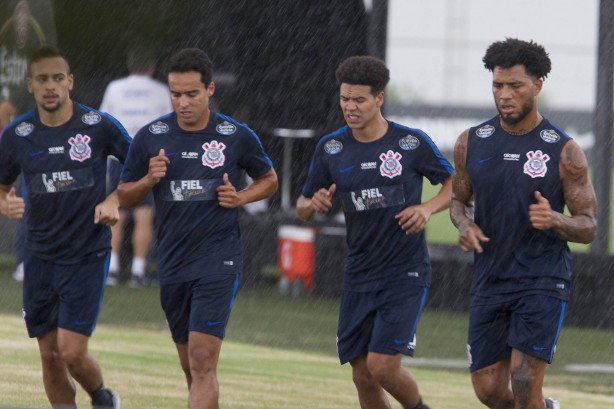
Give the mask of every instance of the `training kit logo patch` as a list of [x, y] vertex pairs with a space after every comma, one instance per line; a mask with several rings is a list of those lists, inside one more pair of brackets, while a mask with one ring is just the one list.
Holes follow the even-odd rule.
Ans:
[[476, 135], [481, 138], [487, 138], [491, 136], [495, 132], [495, 128], [490, 125], [486, 125], [476, 130]]
[[402, 166], [400, 162], [402, 155], [389, 149], [387, 153], [383, 153], [378, 157], [382, 160], [382, 164], [380, 166], [380, 172], [382, 176], [387, 177], [392, 179], [396, 176], [401, 175], [402, 170]]
[[207, 166], [213, 169], [224, 165], [225, 157], [223, 151], [226, 147], [223, 143], [219, 143], [215, 140], [208, 143], [202, 145], [204, 152], [202, 156], [202, 162], [204, 166]]
[[559, 137], [558, 133], [553, 130], [541, 130], [540, 135], [541, 139], [548, 143], [555, 143], [559, 141], [560, 139], [560, 135]]
[[34, 125], [30, 123], [25, 122], [21, 122], [15, 129], [15, 132], [18, 136], [23, 137], [27, 136], [32, 133], [34, 129]]
[[165, 123], [161, 121], [157, 121], [149, 126], [149, 131], [153, 134], [160, 134], [167, 133], [169, 130], [169, 126]]
[[399, 146], [404, 150], [414, 150], [418, 148], [420, 144], [420, 142], [418, 138], [412, 135], [408, 135], [399, 140]]
[[71, 146], [69, 153], [72, 160], [82, 162], [90, 158], [92, 152], [89, 143], [91, 140], [90, 136], [78, 134], [74, 137], [71, 137], [68, 141]]
[[340, 152], [343, 148], [343, 144], [339, 141], [333, 139], [329, 141], [324, 145], [324, 149], [326, 153], [330, 155], [334, 155]]
[[237, 129], [235, 125], [227, 121], [224, 121], [224, 122], [217, 125], [216, 127], [216, 131], [221, 134], [224, 135], [230, 135], [235, 133]]
[[102, 118], [100, 114], [96, 113], [97, 112], [90, 111], [82, 116], [81, 121], [82, 119], [82, 122], [88, 125], [94, 125], [100, 122]]
[[547, 171], [547, 167], [546, 164], [550, 159], [547, 154], [543, 154], [541, 150], [534, 151], [536, 152], [530, 151], [526, 153], [528, 159], [524, 166], [524, 173], [534, 178], [539, 177], [544, 177]]

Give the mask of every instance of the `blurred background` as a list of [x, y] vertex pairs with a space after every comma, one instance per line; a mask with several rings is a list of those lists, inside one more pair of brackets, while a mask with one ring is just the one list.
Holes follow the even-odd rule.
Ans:
[[[244, 286], [258, 286], [271, 270], [280, 275], [280, 225], [298, 225], [292, 209], [302, 186], [317, 138], [343, 125], [334, 70], [343, 59], [356, 54], [371, 54], [386, 61], [392, 73], [384, 111], [387, 118], [426, 131], [449, 159], [455, 139], [462, 130], [496, 114], [491, 94], [491, 75], [480, 62], [488, 44], [511, 36], [544, 44], [554, 64], [540, 97], [540, 111], [572, 135], [587, 153], [599, 201], [599, 237], [592, 246], [576, 246], [578, 286], [591, 293], [591, 299], [578, 296], [570, 321], [580, 324], [614, 329], [614, 316], [610, 316], [614, 286], [612, 267], [610, 238], [612, 98], [614, 4], [606, 0], [553, 0], [504, 2], [488, 0], [436, 0], [430, 1], [384, 0], [266, 0], [196, 0], [3, 0], [0, 4], [0, 100], [11, 100], [20, 113], [33, 106], [31, 98], [25, 91], [26, 55], [40, 43], [56, 44], [68, 58], [75, 77], [73, 99], [97, 109], [108, 82], [128, 74], [125, 62], [127, 50], [142, 45], [152, 46], [158, 52], [157, 78], [164, 82], [164, 65], [168, 57], [183, 47], [198, 47], [206, 51], [214, 62], [216, 93], [212, 101], [215, 109], [248, 124], [260, 136], [280, 176], [282, 188], [270, 201], [246, 210], [243, 216], [246, 258]], [[433, 220], [427, 232], [436, 273], [442, 278], [434, 282], [430, 306], [466, 310], [466, 293], [457, 288], [468, 289], [471, 258], [456, 249], [456, 232], [445, 213]], [[337, 211], [302, 227], [312, 228], [315, 257], [310, 271], [314, 293], [334, 297], [339, 291], [344, 251], [344, 223]], [[13, 223], [1, 218], [0, 252], [10, 265], [13, 251]], [[603, 314], [595, 314], [589, 307], [594, 302], [604, 303]]]

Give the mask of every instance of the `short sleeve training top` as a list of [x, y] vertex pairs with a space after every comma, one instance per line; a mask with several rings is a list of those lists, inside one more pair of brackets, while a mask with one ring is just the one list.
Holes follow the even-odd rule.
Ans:
[[161, 283], [184, 282], [212, 274], [234, 273], [242, 265], [242, 248], [238, 220], [238, 210], [219, 207], [216, 188], [223, 183], [223, 174], [227, 173], [232, 184], [239, 189], [243, 170], [253, 178], [261, 177], [273, 167], [256, 134], [248, 127], [223, 114], [211, 112], [209, 123], [205, 129], [193, 132], [183, 130], [177, 125], [176, 113], [169, 114], [143, 127], [136, 135], [120, 178], [122, 182], [135, 182], [147, 174], [150, 158], [157, 156], [162, 148], [170, 161], [166, 175], [153, 189], [156, 210], [154, 218], [156, 237], [158, 268]]
[[0, 142], [0, 184], [11, 185], [22, 171], [29, 197], [26, 209], [27, 230], [27, 251], [42, 259], [64, 264], [76, 263], [95, 252], [110, 249], [111, 232], [109, 226], [94, 224], [94, 208], [106, 198], [105, 185], [107, 156], [113, 155], [123, 162], [127, 154], [131, 140], [124, 128], [111, 116], [74, 102], [73, 117], [66, 123], [56, 127], [49, 127], [42, 124], [35, 109], [19, 117], [4, 129]]
[[[420, 130], [389, 122], [388, 131], [382, 138], [370, 143], [363, 143], [356, 140], [347, 126], [321, 138], [316, 148], [302, 193], [308, 199], [321, 188], [329, 188], [334, 182], [343, 205], [347, 229], [347, 241], [349, 252], [345, 267], [344, 288], [359, 291], [371, 290], [391, 285], [403, 275], [418, 274], [415, 281], [417, 285], [430, 285], [430, 263], [424, 233], [409, 236], [401, 229], [395, 217], [404, 208], [421, 203], [423, 177], [427, 178], [432, 184], [438, 184], [451, 176], [452, 168], [427, 134]], [[412, 271], [413, 266], [425, 272]]]

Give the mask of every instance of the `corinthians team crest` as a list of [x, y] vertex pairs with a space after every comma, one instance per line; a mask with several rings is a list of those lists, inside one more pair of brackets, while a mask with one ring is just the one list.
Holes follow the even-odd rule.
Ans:
[[91, 140], [90, 136], [78, 134], [74, 137], [71, 137], [68, 141], [71, 146], [69, 153], [72, 160], [82, 162], [90, 158], [92, 152], [89, 143]]
[[402, 155], [398, 153], [388, 149], [387, 153], [383, 153], [378, 157], [382, 160], [382, 164], [380, 166], [380, 171], [381, 175], [392, 179], [396, 176], [400, 175], [402, 171], [402, 166], [400, 162]]
[[208, 143], [202, 145], [204, 152], [202, 156], [202, 162], [204, 166], [207, 166], [213, 169], [221, 166], [224, 164], [225, 158], [223, 151], [226, 147], [223, 143], [219, 143], [215, 140]]
[[526, 153], [528, 159], [524, 166], [524, 173], [527, 174], [533, 178], [540, 177], [544, 177], [547, 171], [547, 167], [546, 164], [550, 159], [547, 154], [543, 154], [541, 150], [534, 151], [536, 152], [530, 151]]

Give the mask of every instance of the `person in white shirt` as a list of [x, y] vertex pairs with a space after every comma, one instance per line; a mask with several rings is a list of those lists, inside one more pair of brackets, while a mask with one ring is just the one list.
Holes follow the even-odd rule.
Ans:
[[[127, 77], [121, 78], [110, 82], [107, 87], [99, 111], [107, 112], [119, 120], [131, 136], [134, 136], [141, 127], [157, 118], [172, 112], [168, 87], [163, 83], [153, 78], [156, 66], [156, 58], [150, 50], [140, 47], [129, 52], [127, 56], [127, 66], [130, 73]], [[142, 204], [131, 211], [134, 223], [132, 238], [133, 257], [131, 267], [131, 277], [127, 284], [132, 287], [138, 287], [146, 284], [146, 271], [148, 255], [151, 244], [153, 217], [154, 211], [152, 197], [148, 197]], [[120, 262], [120, 254], [123, 241], [123, 234], [126, 220], [129, 215], [128, 210], [120, 209], [120, 220], [112, 229], [112, 251], [107, 285], [113, 286], [119, 284]], [[111, 157], [109, 165], [109, 183], [111, 189], [117, 185], [121, 168], [118, 162]]]

